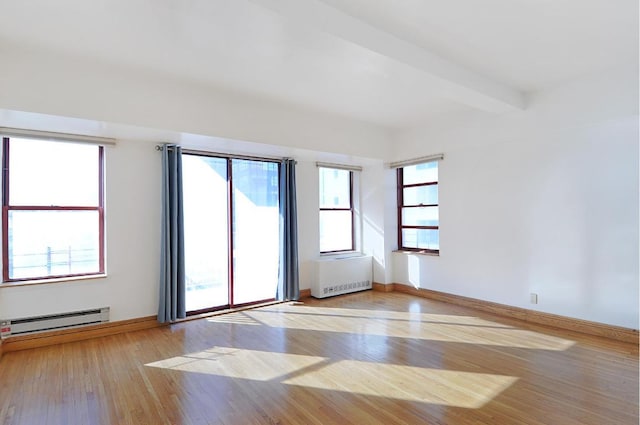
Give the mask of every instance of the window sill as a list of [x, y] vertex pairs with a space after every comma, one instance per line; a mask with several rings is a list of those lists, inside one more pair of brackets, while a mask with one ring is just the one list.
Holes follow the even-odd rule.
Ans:
[[340, 259], [344, 259], [365, 256], [365, 254], [359, 251], [339, 251], [341, 252], [336, 252], [320, 253], [319, 255], [321, 260]]
[[441, 256], [439, 251], [435, 252], [431, 251], [408, 250], [399, 249], [392, 252], [397, 253], [409, 255], [412, 254], [427, 256], [433, 256], [437, 257]]
[[0, 288], [5, 288], [22, 286], [39, 285], [55, 283], [68, 282], [80, 281], [98, 279], [103, 279], [107, 277], [107, 274], [95, 274], [93, 275], [86, 275], [82, 276], [66, 277], [47, 279], [39, 279], [20, 281], [12, 281], [4, 282], [0, 283]]

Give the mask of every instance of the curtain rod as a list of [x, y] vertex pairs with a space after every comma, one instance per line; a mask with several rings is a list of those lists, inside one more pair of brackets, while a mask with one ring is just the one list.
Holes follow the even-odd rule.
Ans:
[[[256, 156], [237, 154], [222, 153], [220, 152], [207, 151], [188, 149], [182, 149], [182, 152], [188, 154], [205, 156], [226, 158], [231, 159], [240, 159], [255, 160], [270, 161], [268, 162], [277, 161], [281, 161], [285, 159], [292, 159], [294, 158], [282, 157]], [[158, 151], [162, 151], [165, 145], [156, 145], [155, 148]]]
[[117, 141], [113, 138], [74, 134], [25, 129], [2, 127], [0, 127], [0, 135], [28, 138], [44, 139], [48, 140], [67, 141], [106, 145], [115, 145]]
[[399, 168], [423, 163], [432, 162], [444, 159], [444, 154], [436, 154], [407, 160], [399, 161], [388, 163], [388, 168]]

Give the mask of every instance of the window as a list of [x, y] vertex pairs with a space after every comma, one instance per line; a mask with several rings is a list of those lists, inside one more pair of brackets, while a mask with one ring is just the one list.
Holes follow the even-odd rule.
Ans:
[[398, 191], [398, 249], [439, 253], [439, 217], [438, 194], [438, 161], [432, 161], [403, 167], [397, 169]]
[[320, 253], [348, 251], [354, 250], [354, 218], [353, 195], [353, 172], [349, 170], [319, 167], [320, 219]]
[[104, 273], [104, 234], [103, 147], [98, 145], [4, 137], [3, 142], [3, 242], [3, 281], [15, 281], [89, 275]]

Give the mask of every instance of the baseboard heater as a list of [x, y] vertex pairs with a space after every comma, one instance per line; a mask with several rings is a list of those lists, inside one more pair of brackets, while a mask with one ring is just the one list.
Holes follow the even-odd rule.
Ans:
[[0, 320], [0, 337], [3, 338], [14, 335], [20, 335], [46, 331], [55, 330], [108, 322], [110, 309], [108, 306], [102, 308], [57, 314], [53, 315], [38, 316], [15, 319]]
[[314, 270], [312, 274], [311, 291], [311, 295], [316, 298], [322, 298], [349, 293], [370, 289], [372, 288], [372, 256], [356, 256], [352, 257], [321, 259], [314, 262]]

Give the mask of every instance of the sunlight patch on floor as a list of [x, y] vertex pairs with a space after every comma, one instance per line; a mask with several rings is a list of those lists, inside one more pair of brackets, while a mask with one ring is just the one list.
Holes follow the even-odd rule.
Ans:
[[419, 339], [458, 343], [560, 351], [570, 348], [576, 342], [532, 331], [519, 329], [472, 317], [430, 314], [403, 312], [391, 312], [372, 310], [323, 309], [315, 307], [290, 307], [284, 306], [274, 310], [264, 309], [248, 311], [247, 315], [268, 326], [273, 327], [329, 332], [351, 333], [389, 337]]
[[283, 381], [284, 384], [303, 386], [326, 390], [341, 391], [366, 395], [466, 408], [480, 408], [514, 383], [519, 378], [508, 376], [423, 368], [348, 360], [343, 360], [309, 372]]
[[221, 376], [233, 378], [267, 381], [273, 380], [311, 366], [328, 361], [322, 357], [231, 348], [227, 347], [214, 347], [207, 350], [146, 364], [146, 366]]
[[411, 321], [442, 323], [509, 328], [513, 327], [473, 316], [451, 315], [447, 314], [425, 313], [417, 311], [398, 311], [343, 308], [317, 307], [315, 306], [279, 304], [258, 309], [263, 312], [284, 313], [292, 313], [309, 314], [340, 317], [356, 317], [370, 319], [381, 319]]
[[227, 313], [214, 316], [204, 319], [209, 322], [216, 323], [229, 323], [233, 324], [254, 325], [258, 325], [262, 324], [258, 322], [244, 313], [242, 311], [238, 313]]
[[331, 363], [329, 358], [223, 347], [214, 347], [208, 350], [151, 363], [145, 366], [257, 381], [272, 381], [287, 385], [308, 387], [322, 390], [337, 391], [363, 395], [467, 408], [480, 408], [519, 379], [511, 376], [434, 369], [350, 360], [342, 360]]

